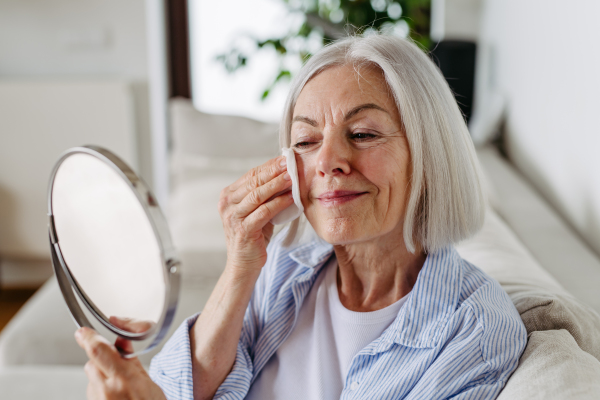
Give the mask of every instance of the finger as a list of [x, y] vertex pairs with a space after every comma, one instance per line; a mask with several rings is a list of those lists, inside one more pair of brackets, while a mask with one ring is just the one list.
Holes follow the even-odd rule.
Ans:
[[251, 231], [262, 228], [276, 215], [288, 207], [294, 202], [291, 191], [290, 191], [268, 202], [263, 204], [245, 218], [243, 222], [246, 228], [246, 231]]
[[115, 347], [119, 349], [123, 352], [127, 354], [132, 354], [134, 351], [134, 349], [131, 341], [120, 337], [118, 337], [115, 341]]
[[231, 185], [229, 185], [231, 202], [235, 204], [239, 203], [249, 192], [258, 187], [261, 186], [287, 171], [287, 167], [285, 164], [285, 157], [280, 156], [252, 169]]
[[96, 386], [103, 383], [106, 379], [106, 377], [90, 359], [84, 366], [84, 371], [90, 383]]
[[275, 196], [284, 194], [285, 190], [291, 188], [292, 184], [289, 174], [287, 172], [279, 176], [262, 186], [255, 189], [247, 195], [238, 205], [235, 209], [235, 216], [239, 218], [244, 218], [253, 212], [263, 204], [268, 202], [276, 198]]
[[251, 177], [258, 174], [267, 174], [266, 179], [268, 180], [272, 179], [279, 174], [287, 170], [286, 161], [287, 163], [285, 156], [279, 156], [269, 160], [265, 163], [250, 170], [232, 184], [230, 185], [230, 189], [233, 191], [246, 184], [246, 181]]
[[92, 361], [88, 361], [84, 367], [84, 371], [88, 379], [87, 394], [87, 399], [90, 400], [101, 399], [105, 399], [103, 387], [104, 388], [106, 384], [106, 377], [102, 373], [95, 365]]
[[85, 350], [87, 355], [107, 378], [117, 374], [122, 361], [121, 357], [117, 349], [104, 338], [96, 333], [94, 330], [85, 327], [77, 330], [75, 336], [78, 344]]
[[155, 322], [123, 317], [111, 316], [109, 318], [109, 322], [118, 328], [124, 330], [128, 332], [137, 333], [142, 333], [147, 331], [151, 329], [155, 324]]

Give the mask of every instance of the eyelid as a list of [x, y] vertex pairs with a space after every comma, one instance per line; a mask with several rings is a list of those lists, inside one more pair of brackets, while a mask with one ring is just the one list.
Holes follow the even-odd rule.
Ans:
[[353, 131], [349, 133], [349, 137], [351, 137], [351, 138], [357, 135], [366, 135], [372, 138], [380, 137], [381, 136], [379, 132], [375, 132], [367, 130], [363, 130], [361, 129], [359, 130]]

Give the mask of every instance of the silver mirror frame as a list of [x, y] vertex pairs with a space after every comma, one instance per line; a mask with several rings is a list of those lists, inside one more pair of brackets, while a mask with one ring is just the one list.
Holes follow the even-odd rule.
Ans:
[[[125, 339], [138, 341], [152, 339], [149, 345], [144, 349], [131, 354], [122, 352], [123, 356], [129, 358], [145, 353], [159, 344], [166, 335], [173, 321], [178, 301], [180, 284], [180, 262], [176, 255], [166, 220], [155, 198], [148, 187], [127, 164], [111, 152], [98, 146], [89, 145], [72, 148], [63, 153], [52, 170], [48, 188], [48, 228], [53, 268], [61, 291], [76, 325], [82, 327], [94, 328], [84, 313], [77, 300], [75, 293], [86, 307], [102, 325], [115, 334]], [[143, 333], [134, 333], [122, 330], [109, 323], [106, 317], [87, 296], [71, 273], [64, 259], [60, 246], [60, 241], [55, 229], [52, 205], [52, 197], [53, 185], [56, 174], [63, 161], [71, 155], [81, 153], [96, 157], [109, 166], [121, 176], [135, 194], [150, 222], [160, 248], [166, 292], [161, 316], [155, 326]]]

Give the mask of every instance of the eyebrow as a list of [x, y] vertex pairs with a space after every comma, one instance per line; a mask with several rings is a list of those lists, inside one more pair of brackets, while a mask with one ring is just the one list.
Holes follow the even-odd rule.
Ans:
[[[344, 117], [344, 121], [347, 121], [353, 117], [357, 114], [365, 110], [372, 109], [378, 110], [390, 114], [385, 109], [373, 103], [367, 103], [355, 107], [348, 112]], [[315, 127], [319, 124], [316, 121], [308, 117], [304, 116], [297, 116], [293, 118], [292, 122], [303, 122]]]
[[303, 122], [315, 127], [318, 125], [316, 121], [309, 118], [305, 116], [297, 116], [293, 118], [292, 123], [295, 122]]
[[355, 107], [346, 114], [343, 121], [347, 121], [357, 114], [364, 110], [373, 109], [385, 112], [385, 113], [390, 114], [385, 109], [373, 103], [369, 103], [361, 105]]

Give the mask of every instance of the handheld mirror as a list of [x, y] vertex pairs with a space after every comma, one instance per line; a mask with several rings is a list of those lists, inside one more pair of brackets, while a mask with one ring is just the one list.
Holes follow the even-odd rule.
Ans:
[[[179, 266], [165, 219], [153, 195], [146, 184], [120, 159], [108, 150], [93, 146], [71, 148], [61, 156], [51, 174], [48, 197], [49, 232], [53, 265], [60, 288], [75, 322], [79, 327], [86, 326], [97, 330], [98, 322], [103, 329], [123, 339], [144, 343], [141, 350], [120, 351], [126, 357], [136, 356], [153, 348], [164, 338], [173, 320], [179, 293]], [[94, 320], [96, 327], [89, 322]]]

